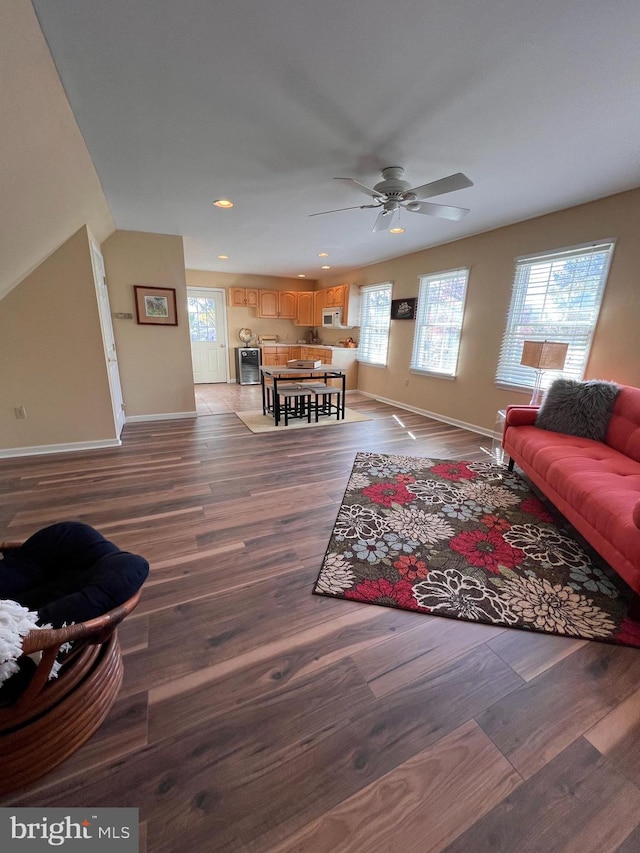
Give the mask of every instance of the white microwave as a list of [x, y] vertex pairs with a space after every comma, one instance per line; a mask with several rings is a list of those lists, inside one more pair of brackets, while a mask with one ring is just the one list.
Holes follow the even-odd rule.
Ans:
[[322, 311], [322, 326], [325, 328], [331, 327], [336, 328], [343, 328], [342, 323], [342, 308], [324, 308]]

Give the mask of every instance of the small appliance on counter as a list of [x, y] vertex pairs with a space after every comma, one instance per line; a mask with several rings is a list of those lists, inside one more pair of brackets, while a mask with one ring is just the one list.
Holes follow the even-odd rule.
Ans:
[[258, 342], [260, 345], [265, 344], [277, 344], [280, 339], [279, 335], [259, 335]]

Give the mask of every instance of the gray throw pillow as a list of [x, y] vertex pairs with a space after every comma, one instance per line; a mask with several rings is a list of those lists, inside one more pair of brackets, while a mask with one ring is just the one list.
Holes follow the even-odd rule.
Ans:
[[604, 441], [616, 397], [620, 389], [616, 383], [597, 380], [581, 382], [574, 380], [561, 378], [554, 381], [545, 396], [534, 425], [540, 428], [600, 441]]

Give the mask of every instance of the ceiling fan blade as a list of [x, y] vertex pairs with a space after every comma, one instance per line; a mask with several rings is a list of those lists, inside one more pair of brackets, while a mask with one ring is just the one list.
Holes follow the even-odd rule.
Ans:
[[373, 189], [368, 187], [356, 180], [352, 178], [339, 177], [335, 177], [332, 179], [343, 181], [352, 184], [354, 188], [372, 198], [377, 199], [382, 197], [382, 194]]
[[372, 205], [360, 205], [349, 207], [314, 213], [307, 215], [310, 217], [348, 210], [370, 208], [376, 208], [380, 205], [370, 204]]
[[395, 210], [388, 211], [383, 209], [380, 212], [377, 217], [372, 230], [374, 233], [379, 231], [386, 230], [390, 227], [395, 215]]
[[407, 193], [412, 193], [419, 199], [423, 199], [432, 197], [473, 186], [473, 182], [468, 177], [462, 173], [456, 173], [446, 177], [408, 190]]
[[426, 202], [415, 202], [405, 208], [411, 212], [424, 214], [437, 217], [457, 221], [471, 211], [469, 209]]

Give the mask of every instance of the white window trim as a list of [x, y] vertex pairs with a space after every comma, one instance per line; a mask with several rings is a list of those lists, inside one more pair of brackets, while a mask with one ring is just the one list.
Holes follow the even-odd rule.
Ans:
[[[366, 349], [366, 330], [368, 327], [365, 321], [365, 310], [366, 294], [375, 291], [388, 291], [390, 304], [393, 288], [393, 282], [389, 281], [370, 285], [364, 285], [360, 287], [360, 292], [362, 297], [360, 334], [357, 361], [361, 364], [371, 367], [383, 368], [387, 367], [389, 343], [391, 306], [389, 304], [389, 313], [387, 319], [387, 343], [384, 361], [374, 361], [367, 357]], [[363, 337], [363, 330], [365, 330], [365, 333]]]
[[[449, 380], [455, 380], [457, 376], [460, 349], [466, 304], [470, 271], [470, 267], [458, 267], [452, 269], [419, 275], [418, 302], [409, 372], [414, 374]], [[422, 326], [420, 317], [421, 313], [421, 305], [420, 301], [423, 290], [423, 285], [428, 285], [430, 281], [444, 278], [448, 276], [456, 276], [465, 273], [464, 292], [462, 300], [460, 322], [458, 329], [457, 346], [454, 364], [452, 370], [436, 370], [432, 368], [424, 368], [416, 365], [417, 355], [417, 347], [419, 335]]]
[[[516, 294], [517, 279], [521, 268], [539, 261], [545, 263], [567, 256], [577, 257], [587, 252], [608, 251], [599, 289], [594, 306], [594, 317], [587, 334], [582, 336], [582, 341], [572, 355], [570, 347], [566, 365], [563, 371], [546, 371], [543, 375], [543, 387], [547, 387], [559, 374], [581, 380], [587, 365], [594, 333], [596, 328], [603, 299], [616, 242], [615, 238], [604, 239], [516, 257], [514, 261], [514, 269], [510, 303], [505, 324], [496, 371], [495, 383], [498, 388], [520, 392], [529, 392], [535, 383], [535, 370], [509, 361], [507, 353], [517, 350], [520, 354], [522, 340], [564, 340], [562, 334], [546, 334], [542, 323], [540, 330], [524, 335], [517, 335], [513, 329], [518, 323], [516, 312], [516, 299], [521, 300], [525, 293]], [[571, 368], [571, 361], [577, 365]], [[547, 328], [553, 324], [547, 323]], [[511, 373], [511, 377], [504, 375]]]

